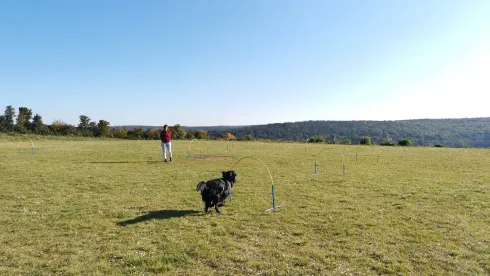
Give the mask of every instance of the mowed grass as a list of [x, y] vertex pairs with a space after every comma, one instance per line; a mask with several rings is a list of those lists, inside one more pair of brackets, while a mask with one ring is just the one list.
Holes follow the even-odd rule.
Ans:
[[[4, 139], [0, 144], [0, 275], [37, 274], [89, 275], [148, 274], [183, 275], [330, 275], [347, 274], [490, 275], [490, 149], [454, 149], [290, 144], [280, 143], [237, 142], [233, 144], [233, 160], [186, 158], [189, 141], [173, 141], [174, 164], [162, 163], [159, 141], [142, 141], [138, 152], [138, 141], [35, 141], [35, 156], [31, 157], [30, 142], [21, 141], [22, 155], [18, 154], [18, 144]], [[238, 175], [232, 201], [222, 208], [223, 215], [203, 214], [203, 203], [195, 188], [200, 181], [221, 177], [221, 171], [230, 169], [236, 161], [247, 155], [263, 160], [271, 172], [275, 183], [277, 203], [284, 205], [274, 212], [263, 212], [271, 206], [271, 183], [268, 173], [258, 161], [243, 159], [234, 168]], [[231, 143], [213, 141], [201, 142], [191, 146], [194, 158], [202, 148], [204, 156], [231, 156]], [[313, 176], [315, 160], [319, 165], [319, 175]], [[343, 175], [342, 154], [346, 165], [347, 174]]]

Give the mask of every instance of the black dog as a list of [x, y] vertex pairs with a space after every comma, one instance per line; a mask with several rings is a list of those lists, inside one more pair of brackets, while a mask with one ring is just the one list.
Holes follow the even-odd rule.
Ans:
[[219, 179], [215, 179], [204, 182], [200, 182], [196, 188], [196, 190], [201, 192], [202, 199], [205, 203], [205, 213], [209, 213], [208, 208], [215, 206], [214, 207], [217, 213], [221, 213], [218, 207], [224, 206], [226, 198], [230, 195], [232, 187], [235, 185], [235, 181], [236, 173], [233, 171], [223, 171], [222, 173], [223, 177]]

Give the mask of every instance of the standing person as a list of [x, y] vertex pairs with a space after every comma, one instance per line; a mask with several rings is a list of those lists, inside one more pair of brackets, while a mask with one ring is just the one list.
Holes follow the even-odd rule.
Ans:
[[167, 124], [166, 125], [165, 123], [164, 128], [160, 133], [161, 144], [163, 152], [164, 162], [167, 162], [167, 157], [166, 150], [168, 149], [169, 152], [170, 162], [172, 162], [172, 156], [171, 145], [172, 133]]

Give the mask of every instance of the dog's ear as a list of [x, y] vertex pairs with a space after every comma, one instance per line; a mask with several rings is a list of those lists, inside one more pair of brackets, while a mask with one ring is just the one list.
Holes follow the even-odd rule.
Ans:
[[205, 182], [201, 182], [197, 185], [196, 190], [197, 191], [202, 191], [207, 187]]
[[226, 172], [227, 171], [222, 171], [222, 175], [225, 176]]

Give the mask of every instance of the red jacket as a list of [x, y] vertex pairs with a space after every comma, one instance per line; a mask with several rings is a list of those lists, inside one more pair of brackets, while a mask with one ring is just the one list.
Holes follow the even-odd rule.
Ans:
[[171, 142], [172, 137], [172, 133], [169, 128], [167, 131], [163, 130], [160, 133], [160, 138], [162, 142], [167, 143]]

